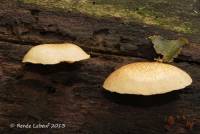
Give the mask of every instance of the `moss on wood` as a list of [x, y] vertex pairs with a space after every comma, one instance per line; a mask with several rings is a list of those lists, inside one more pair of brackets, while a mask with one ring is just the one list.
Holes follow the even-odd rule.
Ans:
[[18, 0], [21, 2], [26, 3], [30, 3], [40, 5], [49, 8], [56, 9], [60, 9], [65, 11], [69, 11], [79, 12], [90, 15], [98, 17], [117, 17], [121, 18], [126, 22], [130, 22], [132, 21], [146, 24], [159, 26], [166, 29], [184, 33], [200, 33], [200, 31], [198, 28], [200, 25], [198, 18], [198, 14], [194, 10], [195, 2], [188, 0], [175, 0], [177, 1], [171, 0], [130, 0], [108, 0], [110, 1], [104, 0], [58, 0]]

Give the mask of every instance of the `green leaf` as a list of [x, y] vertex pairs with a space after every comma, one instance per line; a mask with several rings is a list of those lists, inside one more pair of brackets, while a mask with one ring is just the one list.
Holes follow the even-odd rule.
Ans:
[[177, 57], [180, 53], [183, 46], [190, 43], [189, 42], [186, 38], [181, 38], [183, 37], [176, 39], [178, 40], [168, 40], [164, 38], [163, 37], [158, 35], [153, 35], [155, 36], [150, 36], [149, 38], [152, 42], [154, 44], [154, 48], [157, 54], [161, 54], [162, 56], [161, 60], [160, 58], [156, 59], [157, 60], [163, 62], [173, 62], [173, 59]]

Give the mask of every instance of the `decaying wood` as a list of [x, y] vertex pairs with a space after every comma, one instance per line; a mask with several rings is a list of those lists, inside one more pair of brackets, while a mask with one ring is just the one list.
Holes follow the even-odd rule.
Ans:
[[[174, 64], [187, 71], [193, 77], [193, 84], [184, 90], [173, 92], [166, 94], [146, 97], [130, 95], [122, 95], [106, 92], [102, 87], [102, 83], [107, 76], [118, 67], [131, 62], [148, 60], [144, 58], [152, 58], [155, 54], [150, 43], [145, 38], [152, 34], [161, 34], [168, 37], [176, 37], [181, 36], [176, 33], [163, 30], [153, 27], [147, 27], [137, 24], [123, 24], [120, 20], [94, 19], [90, 17], [78, 14], [70, 13], [60, 13], [47, 11], [32, 6], [22, 5], [18, 5], [14, 4], [6, 4], [0, 8], [0, 26], [0, 62], [1, 60], [0, 72], [0, 134], [24, 133], [33, 134], [41, 133], [86, 134], [151, 134], [170, 133], [168, 134], [181, 133], [191, 133], [198, 134], [200, 131], [200, 94], [199, 90], [200, 86], [200, 79], [199, 50], [198, 39], [194, 36], [187, 36], [196, 43], [185, 48], [179, 62]], [[64, 63], [52, 66], [48, 66], [27, 64], [22, 64], [21, 60], [23, 56], [31, 46], [39, 43], [56, 42], [63, 42], [68, 41], [77, 43], [84, 48], [87, 52], [91, 54], [92, 58], [88, 60], [73, 64], [68, 64]], [[41, 123], [43, 124], [48, 123], [63, 123], [67, 126], [62, 129], [29, 129], [9, 128], [10, 123], [33, 124]], [[175, 120], [174, 125], [166, 129], [165, 125], [168, 116], [173, 116], [180, 120]], [[192, 130], [188, 130], [185, 126], [188, 120], [192, 120], [194, 123]], [[138, 59], [132, 56], [143, 57]], [[194, 62], [183, 62], [189, 60]]]
[[43, 43], [74, 42], [78, 44], [86, 49], [92, 49], [93, 51], [117, 54], [122, 55], [137, 56], [152, 59], [155, 55], [151, 42], [146, 38], [156, 34], [163, 35], [164, 37], [172, 39], [183, 36], [188, 38], [191, 44], [184, 48], [182, 55], [179, 59], [186, 61], [200, 62], [200, 40], [199, 35], [189, 35], [177, 33], [161, 29], [161, 28], [153, 26], [149, 26], [135, 23], [126, 23], [122, 20], [118, 18], [96, 18], [82, 14], [78, 13], [66, 12], [66, 13], [55, 11], [50, 11], [31, 5], [16, 4], [10, 5], [2, 4], [2, 8], [0, 10], [0, 39], [5, 41], [36, 45], [36, 44]]
[[[105, 78], [117, 67], [130, 62], [143, 61], [143, 59], [110, 55], [105, 55], [92, 53], [92, 59], [74, 64], [61, 64], [53, 66], [31, 65], [32, 64], [25, 65], [20, 62], [24, 54], [31, 46], [27, 46], [1, 42], [1, 54], [0, 58], [1, 62], [1, 78], [0, 103], [1, 101], [0, 125], [3, 133], [19, 132], [24, 133], [38, 132], [40, 131], [48, 133], [49, 132], [82, 134], [89, 133], [105, 134], [114, 133], [150, 133], [161, 133], [165, 132], [165, 120], [169, 115], [178, 116], [185, 116], [189, 119], [194, 119], [195, 123], [194, 128], [190, 131], [184, 128], [184, 122], [179, 122], [167, 131], [172, 134], [182, 128], [187, 133], [192, 132], [197, 134], [200, 130], [200, 113], [199, 111], [200, 105], [199, 101], [200, 95], [199, 89], [200, 85], [200, 77], [198, 74], [200, 71], [200, 66], [195, 64], [191, 64], [183, 62], [175, 64], [185, 70], [191, 75], [194, 80], [193, 84], [186, 89], [178, 92], [174, 92], [163, 95], [148, 97], [125, 95], [119, 95], [106, 92], [102, 89], [102, 84]], [[57, 123], [66, 123], [66, 129], [49, 129], [37, 130], [8, 128], [10, 123], [39, 123], [37, 122], [48, 123], [46, 122]]]

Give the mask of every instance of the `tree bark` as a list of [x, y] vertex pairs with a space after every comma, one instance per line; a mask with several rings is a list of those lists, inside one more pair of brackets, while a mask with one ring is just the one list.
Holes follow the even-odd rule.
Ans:
[[190, 42], [183, 50], [179, 59], [183, 61], [190, 61], [200, 63], [200, 42], [199, 35], [189, 34], [183, 34], [170, 31], [164, 30], [158, 27], [145, 25], [136, 23], [126, 23], [122, 20], [118, 18], [96, 18], [82, 14], [78, 13], [66, 12], [57, 11], [52, 9], [51, 11], [37, 7], [33, 5], [15, 4], [7, 6], [2, 4], [2, 9], [0, 9], [0, 16], [1, 20], [0, 25], [0, 39], [4, 41], [14, 42], [16, 43], [34, 45], [42, 43], [50, 43], [69, 42], [73, 42], [88, 50], [91, 50], [97, 52], [110, 53], [118, 55], [126, 55], [131, 56], [142, 57], [152, 59], [156, 56], [151, 43], [147, 38], [152, 35], [158, 34], [170, 39], [174, 39], [178, 37], [187, 37]]
[[[118, 67], [128, 63], [153, 59], [155, 53], [152, 48], [152, 44], [145, 38], [153, 34], [160, 34], [169, 38], [181, 36], [179, 34], [150, 26], [144, 26], [140, 24], [124, 24], [122, 21], [115, 18], [111, 19], [99, 19], [81, 14], [57, 12], [50, 11], [30, 5], [23, 5], [10, 2], [13, 4], [1, 4], [0, 13], [0, 62], [1, 60], [0, 75], [0, 133], [11, 134], [21, 133], [33, 134], [41, 133], [86, 134], [130, 134], [134, 133], [138, 134], [183, 133], [189, 133], [198, 134], [200, 131], [200, 94], [199, 90], [200, 84], [200, 79], [199, 50], [198, 39], [194, 36], [186, 36], [195, 42], [184, 48], [182, 55], [177, 62], [173, 64], [187, 71], [193, 79], [193, 84], [185, 89], [161, 95], [148, 96], [122, 95], [106, 92], [102, 87], [105, 78]], [[25, 53], [34, 45], [41, 43], [51, 43], [54, 42], [72, 42], [76, 43], [85, 49], [90, 54], [92, 58], [78, 63], [72, 64], [63, 63], [49, 66], [28, 64], [22, 64], [21, 61]], [[65, 124], [65, 128], [55, 129], [21, 129], [16, 126], [10, 128], [10, 123], [19, 124], [39, 124], [56, 123]], [[176, 118], [174, 126], [166, 127], [166, 119], [170, 114]], [[194, 125], [192, 130], [186, 129], [185, 125], [187, 121], [193, 121]]]

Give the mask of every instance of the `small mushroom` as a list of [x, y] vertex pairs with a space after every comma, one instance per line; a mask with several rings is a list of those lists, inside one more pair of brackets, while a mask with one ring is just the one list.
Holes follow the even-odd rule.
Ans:
[[89, 55], [85, 52], [78, 46], [74, 44], [69, 43], [65, 43], [63, 44], [46, 44], [38, 45], [33, 47], [28, 51], [24, 57], [22, 62], [27, 63], [27, 62], [35, 64], [45, 64], [43, 65], [50, 64], [57, 64], [61, 62], [73, 63], [78, 61], [83, 60], [90, 58], [90, 55]]
[[116, 92], [122, 94], [129, 94], [144, 95], [148, 95], [161, 94], [176, 90], [182, 89], [191, 84], [192, 80], [190, 76], [184, 71], [179, 68], [172, 65], [163, 63], [155, 62], [138, 62], [130, 64], [129, 64], [122, 67], [112, 73], [105, 81], [103, 85], [104, 88], [112, 92]]

